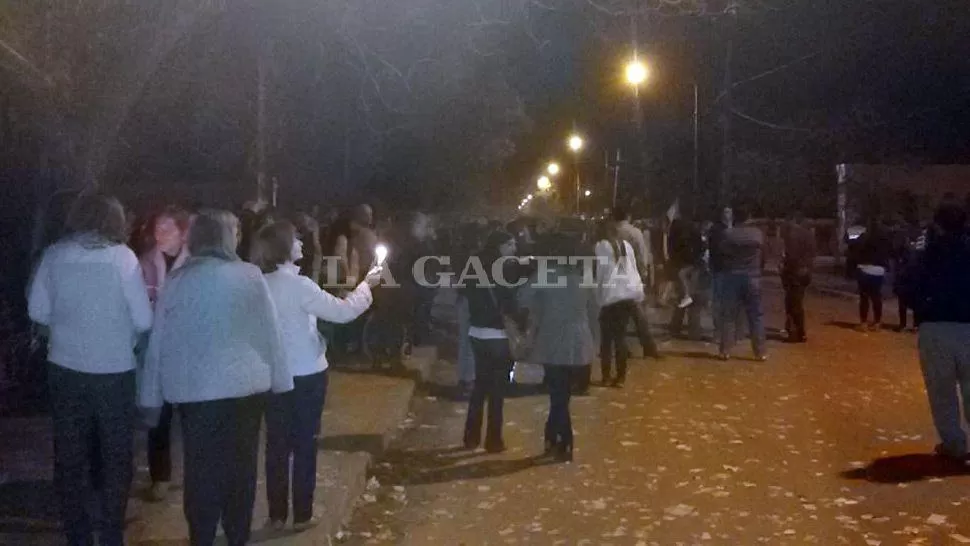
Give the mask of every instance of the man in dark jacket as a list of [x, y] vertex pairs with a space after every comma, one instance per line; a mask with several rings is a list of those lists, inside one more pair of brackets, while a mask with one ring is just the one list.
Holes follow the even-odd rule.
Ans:
[[805, 217], [799, 212], [795, 212], [784, 234], [784, 257], [782, 266], [781, 277], [785, 293], [786, 320], [788, 335], [787, 341], [791, 343], [804, 343], [807, 339], [805, 321], [804, 300], [806, 289], [810, 285], [816, 250], [814, 233], [805, 224]]
[[933, 420], [941, 441], [935, 450], [938, 455], [963, 461], [967, 455], [966, 434], [961, 426], [960, 396], [962, 396], [965, 415], [970, 415], [970, 309], [970, 240], [967, 230], [967, 213], [957, 200], [942, 203], [933, 218], [937, 234], [931, 238], [919, 263], [915, 278], [914, 306], [922, 318], [919, 334], [919, 348], [921, 365]]

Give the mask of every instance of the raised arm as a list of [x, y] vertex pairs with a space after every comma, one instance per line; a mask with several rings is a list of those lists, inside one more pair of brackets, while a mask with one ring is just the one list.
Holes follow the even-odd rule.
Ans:
[[308, 279], [301, 277], [301, 308], [309, 314], [329, 322], [343, 324], [351, 322], [365, 312], [373, 302], [373, 296], [370, 288], [366, 282], [361, 282], [353, 291], [343, 298], [338, 298], [324, 291], [318, 286]]

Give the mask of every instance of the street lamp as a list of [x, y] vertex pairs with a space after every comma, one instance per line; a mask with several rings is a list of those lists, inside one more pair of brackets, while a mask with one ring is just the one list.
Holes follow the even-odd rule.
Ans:
[[550, 178], [544, 175], [539, 177], [537, 181], [537, 186], [540, 191], [546, 191], [550, 189], [552, 185]]
[[560, 171], [560, 167], [558, 163], [554, 162], [550, 162], [547, 167], [547, 171], [549, 175], [554, 176], [558, 175]]
[[591, 190], [585, 190], [584, 194], [587, 198], [591, 196], [592, 194]]
[[582, 137], [577, 134], [572, 134], [568, 139], [567, 144], [571, 151], [575, 152], [579, 152], [583, 147], [585, 143]]
[[649, 75], [649, 71], [646, 65], [640, 61], [635, 56], [633, 60], [628, 63], [625, 70], [626, 82], [635, 87], [638, 87], [648, 79]]

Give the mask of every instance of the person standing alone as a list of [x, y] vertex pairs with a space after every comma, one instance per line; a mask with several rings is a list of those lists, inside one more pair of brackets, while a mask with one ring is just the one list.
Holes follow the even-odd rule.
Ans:
[[784, 254], [781, 275], [785, 295], [786, 327], [789, 343], [803, 343], [807, 341], [805, 321], [804, 301], [806, 289], [810, 285], [816, 250], [816, 246], [813, 232], [805, 224], [805, 218], [799, 211], [793, 215], [784, 235]]

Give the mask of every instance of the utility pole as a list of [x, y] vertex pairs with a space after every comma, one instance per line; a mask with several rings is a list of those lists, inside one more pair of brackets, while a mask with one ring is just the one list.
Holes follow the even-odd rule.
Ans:
[[722, 169], [717, 201], [719, 207], [726, 205], [731, 198], [734, 151], [731, 136], [731, 129], [733, 114], [733, 71], [734, 39], [736, 12], [732, 9], [729, 15], [728, 23], [723, 88], [723, 94], [721, 108], [722, 138]]
[[257, 157], [256, 174], [256, 194], [257, 202], [263, 204], [268, 202], [266, 146], [267, 135], [266, 96], [267, 92], [266, 87], [267, 72], [266, 61], [266, 49], [261, 39], [257, 51], [257, 132], [256, 153]]
[[695, 81], [693, 84], [693, 97], [694, 101], [693, 108], [693, 168], [691, 209], [692, 217], [697, 220], [697, 203], [699, 199], [699, 117], [699, 92], [698, 85]]
[[616, 159], [613, 172], [614, 176], [613, 185], [612, 202], [612, 207], [615, 209], [618, 195], [618, 177], [620, 165], [621, 157], [620, 153], [620, 149], [616, 149]]

